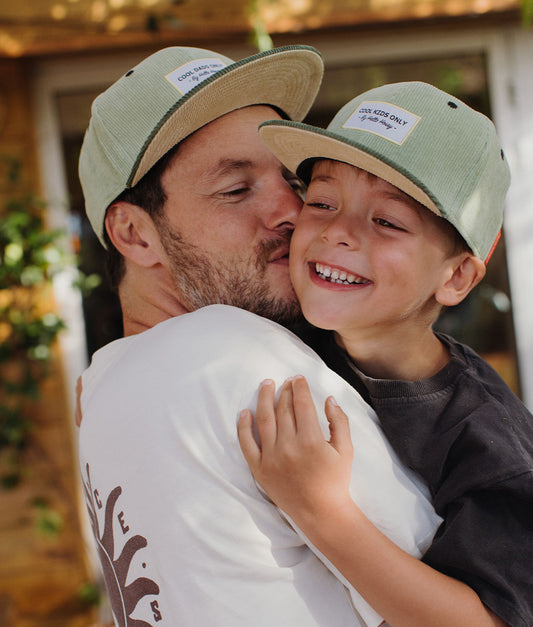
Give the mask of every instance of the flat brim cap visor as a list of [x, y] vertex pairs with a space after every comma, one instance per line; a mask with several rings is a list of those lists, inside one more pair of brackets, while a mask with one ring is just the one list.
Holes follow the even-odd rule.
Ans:
[[[156, 53], [131, 70], [95, 100], [80, 157], [80, 178], [85, 197], [87, 214], [95, 231], [103, 243], [104, 218], [108, 205], [126, 189], [133, 186], [175, 145], [200, 128], [231, 111], [253, 105], [273, 106], [290, 119], [301, 120], [312, 106], [322, 80], [323, 64], [320, 53], [309, 46], [288, 46], [257, 54], [237, 62], [211, 51], [191, 48], [167, 48]], [[194, 67], [194, 71], [205, 66], [208, 76], [196, 84], [189, 82], [182, 92], [179, 73], [180, 68]]]
[[260, 135], [272, 152], [290, 169], [306, 179], [311, 161], [326, 158], [344, 162], [368, 171], [391, 183], [452, 224], [463, 237], [476, 256], [487, 259], [501, 228], [505, 195], [510, 181], [509, 169], [492, 123], [487, 117], [475, 111], [458, 99], [428, 84], [415, 82], [386, 85], [369, 91], [353, 99], [340, 110], [326, 130], [288, 121], [269, 121], [260, 126]]
[[265, 122], [260, 126], [260, 135], [262, 139], [279, 160], [291, 171], [297, 173], [304, 182], [308, 184], [311, 177], [312, 164], [316, 161], [322, 159], [328, 159], [343, 162], [360, 168], [382, 178], [406, 193], [438, 215], [440, 215], [440, 210], [430, 197], [406, 176], [386, 163], [349, 142], [344, 138], [326, 130], [300, 123], [273, 120]]

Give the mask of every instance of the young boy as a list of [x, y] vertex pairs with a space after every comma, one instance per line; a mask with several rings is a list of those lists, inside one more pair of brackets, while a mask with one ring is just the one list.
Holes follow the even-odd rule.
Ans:
[[331, 399], [325, 408], [332, 432], [329, 443], [323, 439], [305, 380], [298, 376], [284, 385], [274, 411], [274, 386], [269, 380], [261, 385], [256, 418], [262, 448], [253, 439], [251, 413], [243, 411], [239, 426], [240, 444], [255, 477], [274, 500], [392, 627], [500, 625], [533, 626], [533, 417], [489, 366], [469, 348], [431, 329], [442, 307], [459, 304], [484, 276], [485, 266], [499, 237], [505, 194], [509, 184], [509, 170], [492, 123], [459, 100], [425, 83], [405, 83], [383, 86], [360, 95], [342, 108], [326, 130], [286, 121], [263, 123], [260, 133], [280, 161], [310, 184], [292, 240], [290, 260], [292, 280], [307, 320], [328, 333], [317, 333], [316, 350], [366, 396], [376, 411], [384, 431], [403, 461], [426, 480], [442, 523], [422, 562], [402, 552], [369, 522], [349, 496], [348, 486], [352, 455], [347, 418]]

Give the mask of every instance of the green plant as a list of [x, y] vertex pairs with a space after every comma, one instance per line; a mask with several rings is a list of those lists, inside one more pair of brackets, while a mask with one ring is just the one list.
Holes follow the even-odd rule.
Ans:
[[96, 607], [102, 604], [102, 592], [98, 585], [92, 582], [89, 582], [84, 584], [79, 588], [78, 592], [78, 596], [84, 605]]
[[[22, 475], [20, 459], [33, 426], [32, 417], [40, 392], [40, 383], [49, 374], [53, 343], [66, 324], [54, 311], [51, 284], [53, 276], [71, 262], [60, 245], [63, 231], [47, 229], [44, 220], [45, 204], [33, 194], [21, 194], [5, 202], [0, 211], [0, 486], [13, 487], [19, 482]], [[76, 282], [80, 289], [90, 290], [99, 281], [98, 277], [78, 274]], [[8, 182], [16, 187], [18, 167], [11, 163]]]
[[533, 0], [521, 0], [521, 4], [522, 6], [521, 10], [522, 18], [522, 22], [525, 27], [530, 27], [533, 22]]
[[64, 325], [63, 320], [53, 312], [50, 302], [50, 283], [54, 273], [63, 267], [65, 256], [58, 244], [62, 232], [45, 229], [43, 216], [44, 203], [30, 193], [7, 201], [0, 213], [0, 453], [1, 468], [0, 481], [6, 487], [15, 485], [20, 478], [19, 454], [26, 444], [28, 435], [32, 427], [29, 408], [39, 397], [39, 384], [48, 372], [51, 355], [51, 345]]
[[41, 497], [35, 497], [31, 504], [35, 513], [35, 527], [38, 533], [43, 536], [54, 537], [58, 535], [62, 531], [64, 524], [63, 518], [60, 513], [51, 507], [47, 500]]
[[273, 48], [273, 41], [265, 26], [262, 18], [259, 4], [259, 0], [249, 0], [247, 8], [252, 29], [250, 36], [250, 42], [257, 48], [259, 52], [263, 52]]

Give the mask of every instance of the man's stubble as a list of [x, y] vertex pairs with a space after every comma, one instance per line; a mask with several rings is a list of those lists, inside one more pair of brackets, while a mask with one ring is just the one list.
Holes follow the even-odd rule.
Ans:
[[157, 220], [157, 226], [161, 241], [169, 260], [174, 283], [181, 303], [190, 311], [214, 304], [224, 304], [241, 308], [287, 326], [293, 324], [301, 319], [301, 311], [295, 292], [291, 289], [288, 294], [274, 295], [267, 276], [269, 260], [272, 253], [287, 243], [292, 232], [288, 231], [274, 240], [262, 241], [248, 258], [223, 259], [215, 260], [201, 247], [187, 242], [180, 232], [169, 225], [167, 220]]

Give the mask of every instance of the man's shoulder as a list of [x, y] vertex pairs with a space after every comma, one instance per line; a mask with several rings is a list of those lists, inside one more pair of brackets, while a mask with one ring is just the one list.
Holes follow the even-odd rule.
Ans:
[[300, 361], [307, 358], [318, 359], [314, 352], [290, 331], [276, 323], [241, 309], [224, 305], [212, 305], [164, 321], [137, 335], [118, 340], [99, 350], [93, 357], [90, 367], [84, 375], [84, 380], [101, 381], [108, 372], [113, 372], [113, 382], [117, 382], [121, 376], [125, 378], [144, 371], [149, 378], [155, 371], [160, 377], [170, 377], [178, 371], [198, 372], [207, 367], [212, 371], [215, 363], [221, 365], [227, 370], [242, 368], [244, 363], [259, 360], [268, 361], [275, 365], [282, 361]]
[[248, 395], [238, 406], [244, 407], [251, 403], [261, 380], [268, 378], [274, 379], [278, 387], [288, 377], [300, 374], [307, 378], [318, 407], [323, 407], [326, 395], [332, 394], [348, 413], [366, 415], [371, 413], [358, 394], [340, 377], [326, 366], [317, 353], [307, 346], [292, 332], [271, 321], [245, 311], [224, 305], [214, 305], [163, 322], [144, 332], [117, 342], [115, 346], [107, 346], [100, 355], [96, 354], [90, 369], [83, 374], [84, 396], [86, 400], [93, 392], [101, 398], [153, 398], [157, 395], [197, 394], [205, 396], [208, 390], [219, 397], [227, 398], [237, 393], [242, 397]]
[[156, 332], [171, 329], [177, 332], [196, 327], [200, 327], [206, 332], [215, 332], [218, 328], [223, 327], [230, 331], [234, 328], [244, 332], [258, 328], [269, 329], [275, 332], [288, 333], [287, 329], [268, 319], [240, 308], [221, 304], [213, 304], [167, 320], [155, 326], [149, 331]]
[[[255, 370], [267, 362], [274, 371], [289, 353], [294, 361], [301, 360], [300, 351], [305, 352], [305, 346], [287, 330], [268, 320], [233, 307], [214, 305], [164, 321], [141, 333], [111, 342], [94, 354], [90, 366], [83, 374], [83, 397], [86, 414], [89, 400], [94, 400], [92, 407], [109, 406], [113, 401], [117, 406], [132, 403], [137, 407], [153, 406], [163, 398], [178, 399], [183, 404], [185, 394], [203, 393], [215, 386], [221, 396], [230, 396], [236, 384], [243, 384], [246, 377], [253, 378], [255, 391], [261, 379]], [[290, 349], [288, 342], [294, 343]]]
[[231, 346], [238, 347], [244, 347], [250, 343], [259, 343], [264, 344], [266, 337], [273, 347], [279, 343], [291, 343], [304, 348], [304, 345], [292, 332], [280, 325], [268, 319], [239, 308], [226, 305], [217, 304], [204, 307], [197, 310], [162, 322], [139, 336], [139, 346], [153, 346], [159, 348], [168, 349], [177, 344], [190, 346], [191, 350], [208, 350], [212, 352], [218, 349], [226, 349]]

